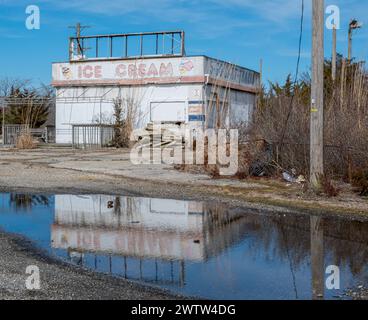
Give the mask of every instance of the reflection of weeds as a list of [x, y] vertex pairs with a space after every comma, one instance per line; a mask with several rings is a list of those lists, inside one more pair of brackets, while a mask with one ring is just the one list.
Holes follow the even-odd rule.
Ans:
[[125, 198], [126, 202], [125, 211], [124, 213], [123, 205], [121, 197], [116, 197], [114, 203], [114, 213], [115, 215], [120, 216], [125, 213], [128, 218], [131, 219], [133, 218], [134, 212], [138, 212], [137, 211], [136, 199], [129, 197], [127, 197]]
[[127, 204], [127, 216], [129, 219], [133, 219], [134, 213], [135, 212], [137, 212], [136, 203], [136, 199], [129, 197], [126, 198]]
[[15, 206], [16, 210], [27, 210], [32, 209], [33, 206], [49, 206], [49, 199], [47, 196], [41, 195], [18, 194], [17, 194], [11, 194], [10, 197], [10, 204]]
[[115, 199], [114, 208], [114, 214], [118, 216], [122, 215], [121, 214], [121, 199], [120, 197], [116, 197]]

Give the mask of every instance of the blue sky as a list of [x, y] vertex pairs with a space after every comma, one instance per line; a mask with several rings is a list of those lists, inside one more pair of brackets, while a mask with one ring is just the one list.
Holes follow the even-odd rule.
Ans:
[[[0, 78], [5, 76], [31, 79], [36, 83], [42, 82], [48, 84], [51, 80], [51, 63], [57, 61], [66, 61], [68, 57], [68, 37], [73, 31], [67, 27], [79, 21], [83, 24], [92, 26], [85, 34], [100, 34], [185, 29], [187, 40], [186, 49], [188, 55], [204, 54], [258, 70], [260, 58], [264, 61], [264, 80], [281, 81], [290, 73], [294, 73], [297, 56], [301, 0], [123, 0], [76, 0], [72, 1], [40, 0], [0, 0], [0, 35], [1, 39], [0, 52]], [[338, 33], [338, 51], [347, 54], [347, 26], [350, 18], [357, 18], [366, 25], [354, 35], [354, 55], [360, 60], [365, 60], [368, 55], [368, 0], [325, 0], [326, 6], [332, 4], [339, 6], [341, 13], [341, 29]], [[311, 0], [305, 0], [306, 4], [305, 29], [302, 52], [301, 71], [307, 71], [310, 66], [311, 32]], [[26, 13], [25, 8], [29, 5], [38, 5], [41, 11], [41, 30], [27, 30], [25, 26]], [[326, 29], [326, 56], [331, 56], [331, 31]]]

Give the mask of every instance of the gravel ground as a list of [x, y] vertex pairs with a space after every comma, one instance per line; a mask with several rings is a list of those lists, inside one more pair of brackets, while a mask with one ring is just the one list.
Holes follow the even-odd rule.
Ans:
[[[94, 273], [71, 265], [49, 257], [42, 252], [34, 248], [27, 240], [20, 237], [8, 235], [0, 232], [0, 299], [12, 300], [15, 299], [70, 300], [150, 300], [177, 299], [181, 297], [164, 291], [106, 275]], [[27, 290], [25, 285], [26, 277], [26, 267], [32, 265], [36, 266], [40, 269], [41, 285], [40, 290]]]
[[345, 292], [345, 296], [349, 297], [354, 300], [368, 300], [368, 287], [364, 287], [364, 285], [361, 285], [356, 288], [350, 289]]

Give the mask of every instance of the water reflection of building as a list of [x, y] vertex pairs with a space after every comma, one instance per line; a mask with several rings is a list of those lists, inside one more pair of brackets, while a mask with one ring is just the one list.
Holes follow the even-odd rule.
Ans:
[[200, 202], [125, 197], [57, 195], [55, 199], [55, 219], [52, 229], [52, 244], [54, 248], [74, 250], [81, 252], [95, 252], [141, 258], [157, 258], [169, 260], [179, 260], [202, 261], [220, 253], [229, 246], [240, 239], [243, 233], [239, 229], [239, 224], [233, 222], [238, 220], [239, 214], [215, 210]]
[[[65, 249], [73, 262], [101, 270], [99, 257], [106, 257], [105, 271], [119, 268], [120, 274], [126, 277], [163, 284], [183, 285], [189, 278], [190, 270], [196, 270], [196, 275], [200, 274], [202, 267], [187, 269], [187, 261], [202, 262], [219, 255], [241, 241], [242, 254], [255, 257], [269, 256], [286, 267], [285, 271], [291, 278], [296, 298], [300, 297], [302, 283], [306, 276], [311, 285], [311, 298], [322, 299], [332, 294], [325, 290], [325, 263], [341, 266], [342, 271], [346, 265], [356, 275], [365, 275], [367, 268], [368, 224], [350, 220], [281, 213], [253, 212], [221, 206], [216, 203], [208, 203], [139, 198], [100, 196], [55, 196], [55, 220], [52, 229], [53, 248]], [[233, 269], [234, 277], [245, 277], [240, 267], [238, 270]], [[221, 262], [230, 261], [228, 255], [223, 255]], [[97, 257], [96, 261], [88, 260], [88, 255]], [[308, 266], [309, 272], [305, 275], [303, 266]], [[273, 263], [269, 263], [271, 274]], [[202, 268], [208, 272], [211, 268]]]

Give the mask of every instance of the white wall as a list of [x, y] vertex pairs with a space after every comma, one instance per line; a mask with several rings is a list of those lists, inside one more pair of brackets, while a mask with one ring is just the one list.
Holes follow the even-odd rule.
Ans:
[[[203, 91], [201, 85], [180, 84], [176, 85], [155, 85], [135, 87], [108, 87], [70, 88], [57, 90], [56, 117], [56, 143], [72, 143], [71, 124], [89, 124], [99, 122], [101, 116], [102, 123], [113, 122], [113, 99], [120, 97], [132, 97], [139, 105], [139, 120], [136, 125], [139, 128], [145, 127], [147, 123], [151, 121], [151, 103], [155, 103], [156, 106], [172, 102], [179, 103], [185, 108], [181, 114], [188, 120], [188, 112], [187, 108], [189, 100], [203, 100]], [[95, 97], [103, 97], [103, 101]]]
[[[214, 93], [218, 95], [220, 109], [222, 109], [224, 99], [228, 105], [228, 112], [225, 116], [225, 123], [221, 124], [227, 128], [233, 129], [239, 127], [239, 124], [248, 124], [252, 120], [252, 116], [256, 101], [256, 97], [255, 94], [228, 89], [219, 88], [212, 85], [208, 85], [205, 90], [206, 92], [206, 125], [210, 128], [215, 128], [217, 119], [216, 100]], [[219, 113], [223, 116], [222, 112]]]

